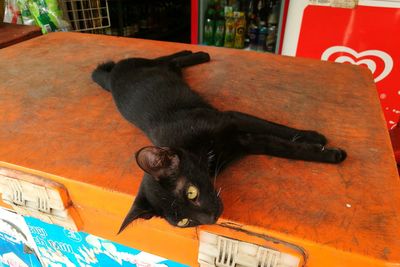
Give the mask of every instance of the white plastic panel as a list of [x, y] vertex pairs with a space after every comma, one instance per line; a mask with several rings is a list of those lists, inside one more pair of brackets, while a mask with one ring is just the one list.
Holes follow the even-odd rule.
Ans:
[[[0, 193], [3, 202], [8, 204], [13, 207], [14, 210], [21, 215], [34, 217], [46, 222], [60, 225], [71, 230], [78, 230], [78, 226], [70, 213], [73, 209], [70, 202], [65, 204], [60, 194], [56, 187], [47, 187], [43, 184], [38, 184], [33, 181], [40, 179], [44, 182], [45, 178], [38, 178], [32, 175], [3, 168], [0, 168]], [[31, 181], [26, 177], [32, 177]]]
[[299, 266], [300, 259], [292, 255], [261, 246], [224, 237], [213, 234], [204, 231], [200, 231], [200, 240], [198, 260], [200, 267], [209, 267], [213, 266], [220, 267], [295, 267]]

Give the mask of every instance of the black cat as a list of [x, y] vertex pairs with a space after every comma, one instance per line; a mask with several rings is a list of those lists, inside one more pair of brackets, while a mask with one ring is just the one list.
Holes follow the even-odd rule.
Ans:
[[341, 163], [346, 157], [346, 152], [340, 149], [323, 147], [327, 141], [325, 137], [317, 132], [294, 129], [274, 123], [249, 115], [235, 111], [221, 112], [209, 104], [196, 93], [192, 91], [182, 78], [182, 68], [210, 61], [209, 54], [202, 52], [181, 51], [175, 54], [154, 59], [132, 58], [123, 60], [117, 63], [109, 62], [99, 65], [92, 74], [92, 79], [106, 90], [110, 91], [119, 110], [126, 119], [141, 129], [151, 140], [155, 146], [144, 147], [136, 153], [136, 162], [145, 172], [138, 194], [119, 231], [138, 218], [149, 219], [154, 216], [164, 217], [171, 225], [182, 227], [190, 227], [202, 224], [211, 224], [216, 222], [223, 209], [219, 194], [214, 188], [215, 176], [232, 161], [249, 154], [266, 154], [284, 158], [331, 163]]

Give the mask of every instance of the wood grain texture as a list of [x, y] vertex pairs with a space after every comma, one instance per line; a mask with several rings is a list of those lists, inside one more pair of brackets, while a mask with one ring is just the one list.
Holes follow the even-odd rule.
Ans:
[[133, 155], [141, 147], [149, 144], [148, 139], [136, 128], [124, 120], [115, 107], [111, 95], [91, 81], [90, 74], [97, 64], [110, 59], [116, 60], [136, 56], [152, 58], [184, 49], [210, 52], [211, 62], [187, 69], [183, 74], [192, 88], [221, 110], [239, 110], [273, 121], [295, 127], [320, 131], [328, 137], [329, 145], [341, 147], [348, 152], [348, 159], [340, 165], [333, 165], [287, 160], [263, 156], [251, 156], [242, 160], [223, 173], [218, 181], [225, 208], [224, 219], [288, 234], [335, 248], [391, 262], [400, 262], [400, 185], [391, 146], [371, 74], [361, 67], [228, 49], [71, 33], [54, 33], [0, 50], [0, 160], [133, 195], [137, 192], [142, 173], [135, 163]]
[[40, 27], [35, 26], [19, 25], [15, 24], [3, 23], [1, 18], [0, 23], [0, 49], [29, 39], [33, 38], [42, 34]]

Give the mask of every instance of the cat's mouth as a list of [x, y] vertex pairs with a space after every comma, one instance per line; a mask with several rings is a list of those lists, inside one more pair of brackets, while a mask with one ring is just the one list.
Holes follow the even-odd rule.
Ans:
[[215, 224], [221, 215], [223, 211], [223, 206], [222, 202], [218, 197], [218, 204], [211, 210], [209, 210], [206, 212], [197, 213], [195, 218], [194, 218], [198, 225], [206, 225]]
[[208, 214], [199, 214], [197, 217], [199, 224], [205, 224], [203, 225], [209, 224], [213, 224], [217, 222], [218, 218], [218, 216], [213, 214], [212, 215]]
[[208, 214], [208, 221], [203, 224], [215, 224], [221, 215], [223, 211], [223, 205], [221, 200], [218, 196], [217, 198], [218, 204], [216, 207], [215, 211], [210, 214]]

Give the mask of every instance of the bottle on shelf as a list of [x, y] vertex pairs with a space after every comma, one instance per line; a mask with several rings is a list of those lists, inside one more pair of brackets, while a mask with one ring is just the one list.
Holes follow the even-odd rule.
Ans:
[[215, 25], [214, 46], [215, 45], [216, 46], [222, 47], [224, 45], [225, 27], [225, 19], [224, 10], [221, 8], [218, 14]]
[[271, 1], [271, 4], [270, 13], [268, 17], [267, 26], [267, 35], [266, 39], [265, 44], [266, 51], [271, 52], [275, 52], [276, 43], [277, 39], [277, 26], [278, 22], [279, 10], [277, 3], [275, 1]]
[[206, 12], [205, 22], [204, 29], [204, 38], [203, 43], [206, 45], [212, 45], [214, 44], [215, 24], [215, 11], [214, 7], [215, 5], [214, 1], [210, 1], [208, 8]]
[[265, 44], [266, 46], [266, 39], [268, 32], [268, 30], [266, 26], [264, 21], [261, 21], [260, 24], [259, 32], [258, 37], [257, 47], [257, 51], [265, 51], [266, 49]]
[[235, 37], [235, 20], [233, 14], [232, 7], [228, 6], [226, 6], [225, 9], [225, 28], [224, 47], [226, 47], [230, 48], [234, 47]]
[[257, 50], [258, 40], [259, 29], [258, 28], [254, 20], [250, 20], [249, 26], [248, 29], [249, 47], [250, 50]]
[[208, 5], [205, 16], [203, 44], [208, 45], [212, 45], [221, 47], [238, 48], [245, 48], [249, 50], [274, 52], [277, 40], [277, 27], [279, 14], [280, 0], [208, 0]]
[[237, 48], [241, 49], [244, 48], [245, 34], [246, 25], [246, 21], [245, 16], [243, 12], [236, 12], [234, 13], [235, 21], [235, 36], [234, 47]]

